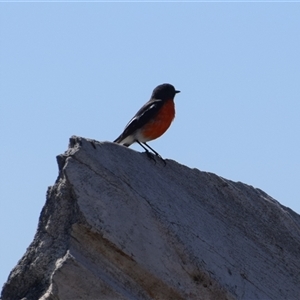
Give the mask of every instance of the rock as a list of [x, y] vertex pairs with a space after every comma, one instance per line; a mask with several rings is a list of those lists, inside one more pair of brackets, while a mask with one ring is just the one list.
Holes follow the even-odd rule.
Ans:
[[158, 299], [164, 300], [189, 299], [193, 300], [244, 299], [300, 299], [300, 216], [288, 208], [283, 206], [262, 191], [242, 183], [230, 181], [213, 174], [189, 168], [171, 160], [166, 160], [166, 165], [158, 158], [151, 160], [145, 154], [108, 142], [98, 142], [78, 137], [71, 137], [68, 151], [58, 157], [59, 175], [54, 185], [48, 189], [46, 204], [42, 210], [36, 235], [23, 257], [12, 271], [2, 291], [2, 300], [27, 300], [126, 299], [143, 300]]

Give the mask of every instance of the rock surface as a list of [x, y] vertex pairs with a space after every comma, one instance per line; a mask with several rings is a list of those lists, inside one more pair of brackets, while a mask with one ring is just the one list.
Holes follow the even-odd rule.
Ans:
[[68, 151], [58, 157], [59, 175], [55, 184], [48, 190], [46, 203], [42, 211], [34, 240], [23, 257], [12, 271], [2, 291], [2, 300], [22, 300], [131, 299], [142, 300], [159, 299], [164, 300], [189, 299], [193, 300], [254, 299], [300, 299], [300, 216], [280, 204], [262, 191], [239, 182], [233, 182], [209, 173], [189, 168], [167, 159], [165, 164], [157, 158], [156, 163], [145, 155], [119, 145], [106, 142], [102, 143], [78, 137], [71, 137]]

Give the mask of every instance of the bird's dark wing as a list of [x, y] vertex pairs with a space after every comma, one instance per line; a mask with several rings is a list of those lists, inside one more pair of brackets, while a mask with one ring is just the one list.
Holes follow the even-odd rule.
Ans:
[[138, 129], [142, 127], [150, 120], [155, 117], [155, 116], [163, 105], [163, 101], [160, 99], [150, 99], [135, 115], [128, 123], [125, 128], [123, 132], [114, 142], [118, 142], [131, 135]]

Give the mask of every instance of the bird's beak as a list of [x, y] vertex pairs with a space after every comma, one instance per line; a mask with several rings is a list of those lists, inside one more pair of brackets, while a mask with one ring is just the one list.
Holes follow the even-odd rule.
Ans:
[[181, 92], [177, 90], [175, 92], [176, 94]]

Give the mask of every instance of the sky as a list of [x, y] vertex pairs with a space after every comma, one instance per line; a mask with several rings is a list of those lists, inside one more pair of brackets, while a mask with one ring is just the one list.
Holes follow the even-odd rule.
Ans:
[[[244, 182], [264, 191], [282, 204], [300, 213], [299, 189], [300, 149], [300, 59], [300, 3], [207, 2], [197, 3], [84, 3], [80, 2], [8, 3], [1, 2], [0, 7], [0, 129], [1, 136], [0, 159], [0, 226], [1, 236], [0, 259], [0, 286], [6, 281], [10, 271], [22, 256], [33, 239], [41, 210], [45, 203], [47, 187], [53, 185], [58, 175], [56, 156], [67, 150], [69, 138], [73, 135], [104, 141], [113, 141], [122, 131], [129, 120], [149, 98], [155, 86], [162, 83], [172, 83], [181, 93], [176, 96], [176, 118], [167, 133], [149, 144], [165, 158], [172, 159], [191, 168], [214, 173], [227, 179]], [[137, 144], [133, 149], [143, 151]]]

